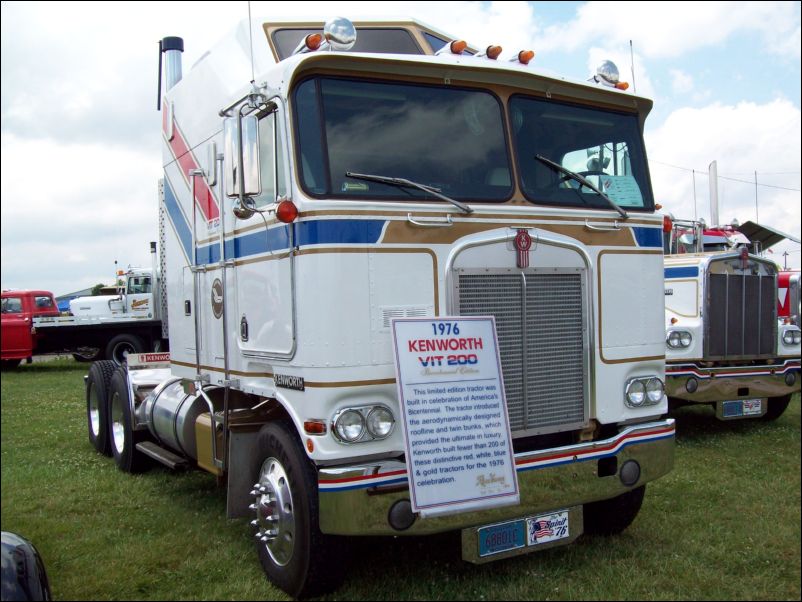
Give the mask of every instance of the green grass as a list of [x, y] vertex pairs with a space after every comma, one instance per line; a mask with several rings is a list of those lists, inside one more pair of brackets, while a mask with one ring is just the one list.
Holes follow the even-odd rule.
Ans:
[[[758, 421], [718, 422], [709, 407], [684, 408], [675, 414], [678, 426], [675, 470], [666, 477], [648, 486], [642, 511], [629, 529], [618, 537], [583, 537], [573, 545], [479, 567], [461, 562], [458, 534], [421, 538], [355, 539], [350, 570], [342, 588], [326, 598], [333, 600], [447, 600], [574, 599], [800, 600], [800, 400], [797, 394], [785, 415], [772, 424]], [[55, 599], [288, 599], [262, 576], [247, 522], [225, 519], [225, 491], [205, 472], [174, 473], [158, 467], [135, 477], [119, 472], [111, 459], [96, 454], [87, 438], [82, 377], [89, 366], [66, 360], [28, 365], [2, 375], [2, 529], [17, 532], [33, 541], [44, 558]]]

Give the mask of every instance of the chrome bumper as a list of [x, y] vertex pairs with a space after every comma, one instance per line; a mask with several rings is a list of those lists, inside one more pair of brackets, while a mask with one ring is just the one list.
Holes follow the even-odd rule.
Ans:
[[[351, 535], [418, 535], [442, 532], [483, 525], [610, 498], [665, 475], [673, 468], [675, 427], [673, 418], [624, 428], [616, 436], [609, 439], [540, 451], [516, 454], [515, 459], [520, 491], [520, 505], [423, 519], [417, 517], [409, 528], [399, 531], [390, 526], [388, 520], [389, 512], [397, 502], [409, 500], [408, 477], [405, 462], [387, 461], [355, 466], [319, 469], [319, 514], [321, 531], [328, 534]], [[625, 486], [617, 474], [599, 476], [599, 460], [606, 460], [606, 467], [612, 464], [611, 458], [616, 458], [618, 470], [628, 459], [639, 462], [641, 471], [639, 480], [633, 486]]]
[[[800, 391], [800, 360], [786, 360], [755, 366], [739, 366], [706, 368], [693, 364], [667, 364], [666, 369], [666, 394], [670, 397], [693, 402], [711, 402], [740, 399], [776, 397]], [[694, 381], [697, 387], [695, 391], [689, 393], [688, 386], [689, 381]], [[793, 384], [786, 384], [787, 375], [794, 375]]]

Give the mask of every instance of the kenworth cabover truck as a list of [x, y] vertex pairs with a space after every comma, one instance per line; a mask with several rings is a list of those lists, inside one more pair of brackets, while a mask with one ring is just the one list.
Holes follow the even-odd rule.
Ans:
[[750, 239], [730, 227], [707, 228], [703, 222], [690, 220], [669, 220], [666, 225], [665, 288], [666, 325], [666, 391], [672, 406], [691, 404], [714, 405], [718, 419], [762, 418], [773, 421], [784, 413], [793, 393], [800, 390], [800, 328], [791, 320], [778, 317], [778, 268], [775, 263], [749, 250]]
[[[160, 209], [169, 319], [170, 356], [129, 358], [126, 368], [95, 362], [87, 378], [87, 418], [91, 442], [126, 471], [140, 470], [148, 459], [205, 469], [226, 484], [228, 517], [250, 517], [259, 560], [271, 581], [295, 597], [329, 591], [343, 578], [347, 536], [400, 536], [462, 531], [464, 559], [478, 563], [568, 543], [583, 533], [622, 532], [638, 514], [647, 484], [672, 469], [675, 425], [665, 414], [661, 215], [656, 215], [642, 134], [651, 101], [623, 92], [614, 65], [607, 63], [597, 76], [609, 85], [546, 76], [529, 65], [529, 50], [502, 61], [493, 47], [481, 52], [415, 21], [352, 23], [339, 19], [324, 23], [265, 23], [252, 43], [257, 57], [253, 83], [232, 76], [236, 65], [250, 72], [248, 27], [207, 54], [182, 78], [180, 38], [165, 38], [167, 92], [161, 98], [164, 162]], [[399, 318], [494, 316], [521, 501], [509, 506], [425, 518], [412, 510], [391, 330]], [[259, 68], [259, 53], [267, 53], [272, 66]]]

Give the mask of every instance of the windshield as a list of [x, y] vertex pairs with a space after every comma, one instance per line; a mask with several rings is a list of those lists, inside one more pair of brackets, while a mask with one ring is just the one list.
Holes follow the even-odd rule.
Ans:
[[301, 179], [308, 193], [330, 197], [416, 200], [432, 201], [432, 196], [424, 190], [350, 178], [345, 173], [351, 172], [406, 179], [437, 189], [447, 196], [458, 200], [503, 202], [512, 194], [512, 182], [500, 102], [491, 92], [454, 88], [317, 77], [302, 83], [295, 93], [296, 115], [302, 115], [296, 126], [300, 140]]
[[626, 114], [595, 108], [581, 107], [548, 99], [539, 99], [522, 96], [512, 96], [509, 105], [518, 165], [523, 192], [527, 199], [538, 204], [608, 208], [609, 204], [594, 191], [536, 158], [540, 155], [585, 178], [602, 191], [619, 206], [629, 209], [654, 209], [637, 114]]
[[[536, 205], [608, 209], [652, 211], [654, 207], [638, 113], [627, 113], [514, 94], [508, 100], [510, 142], [507, 138], [503, 101], [489, 90], [320, 76], [301, 81], [293, 95], [300, 178], [304, 191], [315, 197], [382, 200], [407, 200], [437, 202], [424, 188], [434, 189], [457, 202], [504, 202], [513, 198], [514, 186], [510, 147], [514, 152], [522, 197]], [[346, 177], [347, 172], [370, 175], [372, 179]], [[399, 186], [401, 178], [420, 186]]]

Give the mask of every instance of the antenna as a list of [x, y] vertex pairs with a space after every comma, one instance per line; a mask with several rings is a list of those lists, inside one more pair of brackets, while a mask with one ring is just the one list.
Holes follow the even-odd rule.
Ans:
[[255, 80], [254, 66], [253, 43], [251, 11], [251, 4], [250, 0], [248, 2], [249, 29], [250, 51], [251, 67], [252, 75], [251, 84], [253, 84]]
[[630, 40], [631, 62], [632, 81], [633, 85], [633, 94], [637, 93], [636, 92], [635, 74], [634, 65], [634, 56], [633, 45], [632, 40]]

